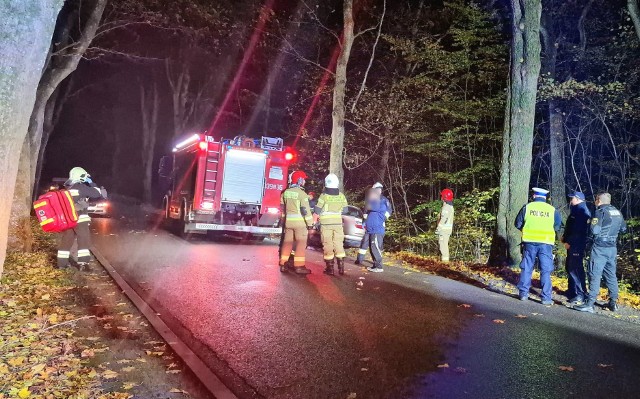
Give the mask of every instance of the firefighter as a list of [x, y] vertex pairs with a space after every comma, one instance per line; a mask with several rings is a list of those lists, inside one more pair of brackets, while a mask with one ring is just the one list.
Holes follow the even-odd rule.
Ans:
[[584, 260], [587, 239], [589, 231], [589, 222], [591, 215], [586, 203], [585, 195], [581, 192], [575, 192], [570, 195], [570, 212], [561, 241], [564, 245], [567, 251], [567, 256], [565, 266], [567, 274], [568, 284], [567, 297], [570, 303], [577, 304], [583, 302], [587, 294], [585, 277]]
[[[289, 188], [282, 193], [281, 200], [282, 213], [284, 218], [284, 229], [279, 263], [281, 272], [286, 272], [287, 268], [294, 270], [296, 274], [305, 275], [311, 273], [309, 269], [305, 267], [305, 254], [308, 234], [308, 230], [312, 225], [312, 216], [308, 196], [304, 190], [304, 187], [307, 177], [304, 171], [297, 171], [291, 174], [291, 180]], [[289, 260], [293, 250], [293, 268]]]
[[91, 259], [90, 246], [90, 229], [89, 231], [90, 217], [87, 211], [89, 205], [88, 200], [95, 199], [106, 198], [106, 191], [102, 188], [98, 188], [93, 182], [89, 174], [82, 167], [74, 167], [70, 171], [68, 180], [64, 183], [65, 187], [71, 194], [78, 216], [78, 223], [76, 227], [62, 232], [61, 241], [57, 255], [57, 268], [63, 269], [69, 266], [70, 252], [74, 242], [77, 238], [77, 265], [80, 270], [86, 269]]
[[438, 237], [439, 248], [441, 255], [441, 261], [446, 263], [450, 261], [449, 246], [449, 239], [452, 233], [454, 218], [454, 210], [453, 203], [454, 195], [452, 190], [446, 187], [441, 193], [442, 206], [436, 230], [436, 234]]
[[609, 300], [607, 307], [613, 312], [617, 311], [618, 287], [616, 272], [617, 242], [618, 234], [626, 232], [627, 227], [620, 211], [611, 205], [611, 195], [607, 193], [601, 193], [596, 198], [596, 210], [590, 226], [590, 235], [589, 240], [591, 245], [590, 258], [588, 269], [589, 283], [589, 291], [584, 303], [574, 308], [579, 311], [593, 313], [596, 300], [600, 290], [601, 280], [603, 277], [608, 290]]
[[344, 248], [344, 231], [342, 219], [342, 215], [344, 208], [348, 206], [347, 200], [345, 196], [339, 189], [339, 179], [335, 174], [331, 173], [325, 177], [325, 188], [323, 192], [319, 197], [314, 211], [319, 217], [321, 236], [326, 267], [324, 273], [330, 275], [334, 275], [334, 267], [336, 257], [340, 276], [344, 274], [344, 259], [346, 255]]
[[[383, 203], [386, 208], [385, 217], [385, 221], [391, 216], [392, 208], [390, 201], [382, 194], [383, 186], [381, 182], [376, 182], [367, 192], [365, 196], [365, 204], [367, 204], [370, 198], [379, 197]], [[370, 247], [370, 237], [365, 228], [365, 233], [361, 242], [357, 257], [355, 263], [358, 265], [362, 263], [367, 252]], [[369, 211], [365, 205], [365, 208], [363, 216], [365, 220], [365, 226], [367, 217]]]
[[538, 258], [540, 270], [540, 279], [542, 287], [541, 297], [543, 305], [552, 305], [552, 296], [551, 272], [554, 270], [552, 249], [555, 243], [556, 233], [561, 227], [562, 220], [559, 211], [545, 201], [550, 191], [536, 187], [532, 189], [533, 193], [533, 201], [527, 204], [521, 209], [516, 218], [515, 227], [522, 231], [523, 258], [520, 264], [521, 272], [520, 279], [517, 287], [519, 291], [519, 300], [527, 301], [535, 262]]

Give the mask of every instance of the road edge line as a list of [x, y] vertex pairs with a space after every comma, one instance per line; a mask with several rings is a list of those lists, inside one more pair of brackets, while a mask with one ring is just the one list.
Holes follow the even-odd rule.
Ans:
[[99, 250], [93, 246], [91, 250], [96, 259], [131, 301], [145, 317], [153, 327], [168, 344], [213, 396], [217, 399], [239, 399], [219, 378], [167, 325], [156, 313], [146, 301], [141, 297], [134, 290], [115, 269]]

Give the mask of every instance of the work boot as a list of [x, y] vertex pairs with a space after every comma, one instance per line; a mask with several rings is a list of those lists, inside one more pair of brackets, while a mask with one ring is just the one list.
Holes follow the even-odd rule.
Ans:
[[339, 275], [344, 275], [344, 258], [339, 258], [337, 259], [338, 269]]
[[280, 270], [280, 272], [284, 273], [287, 272], [287, 265], [285, 262], [284, 264], [280, 264], [279, 266]]
[[610, 311], [615, 312], [618, 310], [618, 306], [615, 300], [609, 300], [608, 304], [607, 306]]
[[296, 274], [303, 275], [311, 274], [311, 270], [305, 267], [306, 266], [302, 266], [300, 267], [294, 267], [295, 271]]
[[358, 255], [354, 263], [357, 265], [363, 264], [362, 263], [364, 259], [364, 257], [360, 255]]
[[323, 270], [324, 274], [330, 275], [334, 275], [334, 259], [330, 259], [332, 260], [325, 260], [326, 267], [324, 271]]
[[586, 302], [584, 304], [580, 305], [574, 306], [574, 309], [581, 312], [585, 312], [594, 313], [594, 308], [593, 304]]

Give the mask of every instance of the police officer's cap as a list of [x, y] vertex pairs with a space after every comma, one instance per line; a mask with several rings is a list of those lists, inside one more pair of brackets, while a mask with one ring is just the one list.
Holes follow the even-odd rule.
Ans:
[[543, 189], [544, 188], [533, 187], [532, 190], [534, 194], [534, 196], [538, 196], [545, 197], [549, 194], [549, 190]]
[[569, 196], [569, 198], [577, 198], [580, 200], [585, 201], [586, 199], [585, 194], [581, 192], [577, 191], [572, 193]]

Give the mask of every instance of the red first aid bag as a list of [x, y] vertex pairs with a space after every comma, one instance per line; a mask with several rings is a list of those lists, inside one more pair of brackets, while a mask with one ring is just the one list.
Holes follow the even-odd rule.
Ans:
[[39, 222], [44, 232], [60, 232], [77, 227], [78, 216], [76, 212], [72, 197], [69, 191], [65, 190], [54, 190], [46, 193], [40, 196], [33, 204], [34, 209]]

